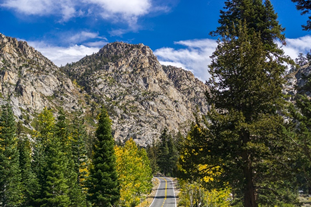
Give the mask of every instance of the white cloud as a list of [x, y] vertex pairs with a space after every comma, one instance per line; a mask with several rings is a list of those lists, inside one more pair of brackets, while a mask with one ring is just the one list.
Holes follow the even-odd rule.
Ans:
[[97, 41], [95, 42], [91, 42], [85, 43], [86, 46], [93, 47], [102, 47], [107, 44], [109, 43], [106, 41]]
[[126, 22], [129, 26], [135, 30], [138, 18], [147, 14], [151, 12], [160, 12], [158, 11], [166, 12], [170, 9], [166, 6], [161, 6], [153, 5], [151, 0], [64, 0], [60, 1], [56, 0], [3, 0], [3, 3], [0, 3], [0, 7], [8, 8], [27, 15], [33, 15], [46, 16], [53, 15], [62, 17], [62, 21], [66, 21], [74, 17], [79, 16], [88, 15], [93, 17], [96, 16], [100, 16], [105, 19], [108, 19], [112, 22]]
[[89, 47], [82, 45], [75, 45], [67, 47], [61, 47], [57, 46], [49, 45], [43, 42], [37, 42], [33, 41], [35, 42], [28, 42], [30, 46], [34, 47], [34, 48], [40, 52], [46, 57], [52, 61], [52, 62], [58, 66], [65, 65], [68, 63], [75, 62], [87, 55], [90, 55], [99, 51], [100, 47]]
[[50, 0], [4, 0], [4, 3], [0, 4], [1, 7], [12, 9], [18, 12], [28, 15], [37, 15], [41, 16], [54, 15], [61, 15], [63, 21], [66, 21], [71, 18], [75, 16], [76, 16], [75, 3], [75, 1], [69, 0], [56, 1]]
[[[179, 41], [174, 43], [180, 45], [186, 46], [182, 49], [166, 48], [162, 48], [155, 50], [155, 54], [163, 65], [170, 65], [183, 68], [192, 71], [194, 75], [203, 81], [207, 80], [210, 76], [208, 72], [208, 66], [211, 62], [210, 57], [215, 50], [217, 45], [216, 40], [210, 39], [197, 39], [193, 40]], [[311, 50], [311, 36], [308, 35], [306, 36], [294, 39], [286, 39], [287, 45], [282, 47], [286, 55], [290, 56], [293, 59], [297, 58], [299, 53], [303, 53], [305, 54]]]
[[112, 17], [116, 14], [121, 14], [128, 17], [135, 16], [141, 16], [147, 14], [152, 5], [150, 0], [84, 0], [84, 2], [88, 3], [92, 3], [101, 6], [103, 10], [103, 14], [102, 12], [103, 17], [108, 18]]
[[70, 36], [67, 41], [70, 43], [80, 43], [86, 40], [91, 39], [99, 39], [108, 40], [104, 37], [99, 36], [99, 34], [97, 33], [83, 31], [81, 32]]
[[163, 65], [171, 65], [184, 68], [193, 72], [195, 76], [204, 81], [210, 77], [208, 73], [208, 66], [211, 62], [210, 57], [214, 51], [217, 45], [216, 40], [206, 39], [202, 39], [198, 40], [193, 40], [179, 41], [174, 43], [185, 46], [187, 47], [184, 49], [162, 48], [158, 49], [154, 52], [155, 54]]
[[284, 50], [286, 55], [288, 55], [293, 59], [297, 58], [300, 52], [305, 54], [311, 50], [311, 36], [309, 35], [306, 36], [301, 37], [294, 39], [286, 39], [286, 41], [287, 45], [283, 47]]

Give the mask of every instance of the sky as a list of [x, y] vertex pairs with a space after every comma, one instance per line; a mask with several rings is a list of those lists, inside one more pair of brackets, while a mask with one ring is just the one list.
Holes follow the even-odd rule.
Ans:
[[[134, 44], [142, 43], [150, 47], [163, 65], [174, 65], [192, 71], [196, 77], [204, 81], [209, 78], [208, 69], [210, 58], [217, 45], [217, 37], [213, 37], [208, 34], [217, 28], [220, 11], [224, 6], [224, 0], [95, 0], [0, 0], [0, 33], [26, 41], [32, 46], [59, 66], [80, 60], [84, 56], [98, 52], [100, 48], [109, 43], [119, 41]], [[286, 28], [285, 32], [287, 45], [283, 49], [287, 55], [296, 58], [300, 52], [305, 53], [309, 52], [311, 48], [311, 32], [303, 31], [301, 25], [306, 23], [309, 14], [301, 16], [300, 11], [296, 11], [295, 4], [289, 0], [271, 0], [281, 25]]]

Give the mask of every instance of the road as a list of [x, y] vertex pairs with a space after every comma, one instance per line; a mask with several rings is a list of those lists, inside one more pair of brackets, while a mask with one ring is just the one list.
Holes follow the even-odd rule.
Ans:
[[156, 195], [150, 207], [177, 207], [176, 200], [175, 191], [173, 183], [171, 179], [166, 177], [156, 177], [160, 180], [160, 184], [157, 190]]

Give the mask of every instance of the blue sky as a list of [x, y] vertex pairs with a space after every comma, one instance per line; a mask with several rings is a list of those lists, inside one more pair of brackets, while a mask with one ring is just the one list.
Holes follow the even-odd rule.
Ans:
[[[218, 24], [219, 11], [224, 5], [225, 0], [103, 0], [0, 0], [0, 16], [1, 22], [0, 33], [26, 41], [32, 46], [49, 58], [58, 66], [78, 60], [85, 56], [96, 52], [106, 44], [110, 42], [121, 41], [135, 44], [140, 43], [150, 46], [162, 64], [179, 66], [192, 71], [198, 77], [202, 80], [208, 79], [207, 66], [210, 62], [209, 58], [216, 46], [215, 37], [209, 36], [209, 32], [215, 30]], [[307, 20], [307, 15], [302, 17], [290, 0], [270, 0], [279, 16], [278, 20], [286, 29], [287, 45], [283, 50], [293, 58], [297, 57], [299, 52], [308, 52], [311, 48], [311, 39], [310, 32], [302, 31], [301, 27]]]

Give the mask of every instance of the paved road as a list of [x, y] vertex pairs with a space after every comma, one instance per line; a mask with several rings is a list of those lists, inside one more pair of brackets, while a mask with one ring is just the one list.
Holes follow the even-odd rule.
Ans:
[[156, 177], [160, 180], [160, 184], [159, 186], [155, 197], [152, 204], [151, 203], [150, 207], [175, 207], [177, 206], [176, 202], [175, 191], [172, 180], [170, 178], [162, 177]]

